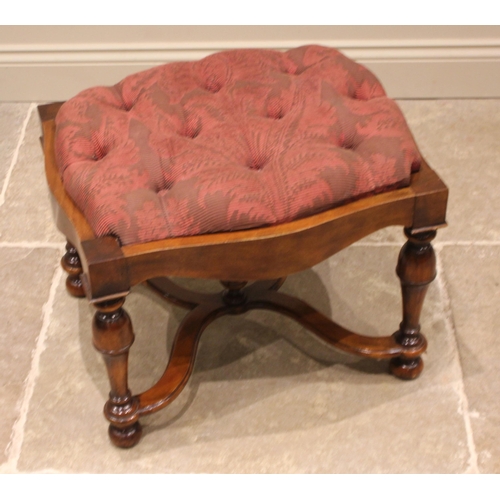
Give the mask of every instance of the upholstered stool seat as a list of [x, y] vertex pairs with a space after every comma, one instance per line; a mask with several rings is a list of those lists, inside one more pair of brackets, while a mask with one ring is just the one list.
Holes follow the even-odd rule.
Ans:
[[[56, 222], [69, 240], [63, 266], [68, 272], [68, 289], [74, 296], [87, 296], [98, 309], [93, 327], [95, 347], [104, 354], [112, 388], [105, 410], [113, 443], [123, 447], [134, 445], [140, 437], [139, 417], [168, 405], [184, 386], [192, 370], [198, 337], [209, 322], [223, 314], [240, 313], [259, 306], [288, 314], [336, 347], [365, 356], [391, 359], [391, 372], [403, 378], [416, 378], [422, 369], [421, 355], [426, 344], [417, 324], [426, 288], [434, 276], [434, 256], [430, 242], [445, 220], [447, 189], [421, 157], [402, 114], [373, 74], [331, 47], [307, 46], [288, 51], [240, 50], [221, 52], [196, 62], [171, 63], [132, 75], [113, 86], [87, 89], [65, 103], [41, 106], [47, 176], [54, 199]], [[286, 275], [306, 269], [375, 230], [394, 224], [404, 225], [409, 241], [401, 253], [398, 270], [403, 286], [403, 323], [394, 336], [375, 340], [346, 331], [304, 303], [277, 291]], [[131, 322], [121, 306], [131, 286], [145, 281], [164, 298], [192, 310], [180, 327], [164, 377], [149, 391], [132, 397], [127, 387], [127, 353], [133, 340]], [[183, 290], [168, 280], [166, 275], [220, 279], [227, 290], [221, 294], [205, 295]]]
[[335, 50], [316, 46], [307, 46], [284, 53], [262, 50], [240, 50], [217, 53], [198, 62], [169, 64], [130, 76], [113, 87], [97, 87], [83, 92], [63, 105], [56, 119], [56, 160], [67, 192], [82, 211], [98, 236], [113, 234], [126, 244], [204, 233], [236, 230], [291, 221], [369, 194], [409, 184], [411, 171], [416, 171], [420, 164], [419, 154], [401, 112], [372, 74]]

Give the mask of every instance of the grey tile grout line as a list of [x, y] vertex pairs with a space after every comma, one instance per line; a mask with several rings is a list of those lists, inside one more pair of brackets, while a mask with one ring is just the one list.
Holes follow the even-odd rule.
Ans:
[[469, 403], [465, 389], [464, 376], [459, 348], [456, 328], [454, 320], [449, 291], [441, 256], [442, 247], [438, 247], [436, 253], [436, 265], [437, 275], [436, 280], [442, 299], [444, 308], [446, 329], [452, 334], [460, 375], [460, 380], [455, 384], [455, 388], [458, 398], [458, 413], [462, 415], [467, 439], [467, 445], [469, 456], [467, 468], [463, 473], [472, 474], [479, 474], [478, 457], [474, 439], [470, 415]]
[[[500, 241], [492, 240], [491, 241], [485, 240], [462, 240], [456, 241], [450, 240], [452, 241], [443, 241], [433, 242], [432, 244], [435, 249], [440, 249], [444, 247], [455, 246], [500, 246]], [[407, 240], [399, 242], [357, 242], [350, 245], [353, 247], [392, 247], [394, 246], [401, 247]]]
[[24, 438], [25, 426], [31, 400], [39, 373], [40, 359], [41, 355], [45, 349], [45, 342], [47, 337], [47, 333], [51, 322], [56, 292], [64, 272], [57, 261], [52, 279], [48, 298], [42, 308], [42, 324], [33, 353], [32, 357], [30, 370], [24, 384], [24, 392], [21, 401], [19, 416], [13, 426], [11, 433], [11, 439], [7, 447], [7, 462], [0, 468], [1, 472], [18, 472], [17, 467]]
[[24, 141], [28, 124], [34, 109], [35, 109], [36, 105], [35, 103], [30, 103], [26, 117], [21, 128], [20, 136], [17, 144], [8, 170], [0, 194], [0, 208], [5, 202], [5, 198], [8, 187], [12, 173], [18, 160], [19, 152]]
[[55, 249], [57, 250], [64, 249], [65, 243], [63, 242], [58, 243], [54, 242], [36, 242], [38, 241], [31, 242], [27, 241], [15, 242], [0, 242], [0, 248], [14, 248], [37, 249]]
[[451, 246], [500, 246], [500, 241], [492, 240], [493, 241], [484, 240], [462, 241], [457, 241], [439, 242], [432, 246], [434, 246], [438, 248], [442, 247]]
[[[32, 241], [4, 242], [0, 241], [0, 248], [31, 248], [29, 249], [43, 248], [60, 249], [64, 248], [65, 242], [46, 242]], [[487, 240], [469, 241], [466, 240], [462, 241], [446, 241], [433, 243], [433, 247], [439, 250], [445, 247], [456, 246], [500, 246], [500, 241], [485, 241]], [[349, 246], [353, 247], [401, 247], [406, 241], [401, 242], [356, 242]]]

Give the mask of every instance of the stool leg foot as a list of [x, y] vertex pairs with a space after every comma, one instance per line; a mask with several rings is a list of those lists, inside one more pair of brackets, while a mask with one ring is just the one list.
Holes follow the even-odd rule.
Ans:
[[120, 448], [130, 448], [136, 445], [140, 441], [142, 434], [142, 427], [139, 420], [130, 426], [124, 428], [120, 428], [115, 426], [111, 424], [109, 425], [108, 434], [111, 441], [114, 445]]
[[140, 439], [142, 432], [138, 419], [139, 401], [132, 396], [128, 386], [128, 352], [134, 340], [134, 336], [130, 319], [128, 315], [122, 308], [125, 299], [118, 299], [111, 301], [94, 304], [97, 309], [93, 322], [93, 342], [96, 349], [103, 355], [107, 370], [111, 388], [109, 399], [104, 406], [104, 414], [110, 424], [108, 433], [112, 443], [119, 447], [129, 448], [135, 445]]
[[83, 286], [80, 276], [83, 271], [79, 255], [75, 247], [69, 242], [66, 245], [66, 252], [61, 260], [61, 265], [68, 274], [66, 281], [66, 287], [69, 294], [75, 297], [80, 298], [85, 296], [85, 292]]
[[399, 357], [391, 359], [389, 365], [389, 369], [390, 373], [398, 378], [405, 380], [412, 380], [417, 378], [421, 373], [423, 369], [424, 365], [423, 361], [419, 355], [418, 357], [414, 358], [409, 358]]
[[404, 354], [391, 360], [389, 367], [390, 373], [401, 379], [410, 380], [417, 378], [422, 371], [424, 365], [420, 355], [426, 347], [426, 341], [420, 330], [419, 320], [423, 304], [428, 287], [435, 277], [436, 273], [436, 261], [431, 242], [436, 235], [436, 231], [412, 234], [410, 230], [404, 229], [408, 240], [400, 251], [396, 272], [401, 282], [403, 305], [403, 318], [398, 331], [393, 335], [396, 341], [405, 348]]

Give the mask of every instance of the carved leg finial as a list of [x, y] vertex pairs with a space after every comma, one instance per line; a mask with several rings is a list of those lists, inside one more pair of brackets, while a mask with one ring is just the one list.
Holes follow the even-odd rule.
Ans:
[[85, 293], [80, 276], [83, 271], [79, 255], [75, 247], [69, 242], [66, 245], [66, 252], [61, 261], [61, 265], [68, 274], [66, 281], [66, 287], [69, 294], [75, 297], [84, 297]]
[[247, 283], [246, 281], [221, 281], [221, 283], [225, 288], [222, 296], [224, 301], [227, 305], [234, 306], [238, 306], [243, 304], [246, 300], [246, 295], [243, 289]]
[[429, 231], [422, 233], [411, 234], [410, 230], [404, 229], [408, 240], [400, 252], [396, 271], [401, 281], [403, 305], [403, 320], [400, 325], [399, 331], [394, 334], [396, 341], [406, 349], [404, 354], [391, 360], [390, 365], [390, 372], [401, 379], [413, 379], [418, 377], [423, 369], [423, 362], [420, 356], [425, 350], [427, 344], [425, 338], [420, 331], [419, 320], [424, 300], [429, 284], [434, 280], [436, 273], [436, 262], [435, 255], [431, 242], [436, 235], [436, 231]]
[[96, 349], [103, 354], [111, 386], [110, 396], [104, 408], [104, 414], [110, 423], [109, 434], [111, 440], [117, 447], [126, 448], [134, 446], [140, 439], [142, 431], [138, 418], [139, 405], [137, 399], [133, 398], [128, 387], [128, 352], [134, 340], [134, 336], [130, 319], [128, 315], [122, 308], [124, 298], [111, 301], [94, 304], [97, 309], [93, 322], [93, 342]]

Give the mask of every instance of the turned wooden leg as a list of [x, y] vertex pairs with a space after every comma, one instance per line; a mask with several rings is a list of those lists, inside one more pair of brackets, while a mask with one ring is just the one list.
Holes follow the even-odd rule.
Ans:
[[122, 307], [124, 298], [111, 301], [94, 304], [97, 309], [93, 322], [93, 342], [96, 349], [103, 354], [110, 382], [111, 390], [108, 400], [104, 408], [104, 414], [110, 423], [109, 434], [111, 440], [117, 447], [128, 448], [134, 446], [140, 439], [142, 431], [138, 418], [138, 409], [139, 405], [137, 399], [133, 398], [128, 387], [128, 352], [134, 340], [134, 336], [130, 319]]
[[82, 268], [80, 258], [75, 247], [69, 242], [66, 245], [66, 252], [61, 261], [61, 265], [68, 274], [66, 281], [66, 287], [69, 294], [75, 297], [84, 297], [85, 293], [80, 276], [83, 271]]
[[408, 240], [401, 250], [396, 271], [401, 281], [403, 305], [403, 320], [400, 325], [399, 331], [394, 334], [396, 341], [405, 348], [404, 354], [391, 360], [390, 365], [390, 372], [400, 378], [409, 380], [418, 377], [423, 369], [423, 362], [420, 355], [426, 348], [426, 340], [420, 331], [419, 320], [426, 292], [430, 283], [434, 280], [436, 273], [436, 261], [431, 242], [436, 235], [436, 231], [428, 231], [423, 233], [411, 234], [410, 230], [404, 229]]

